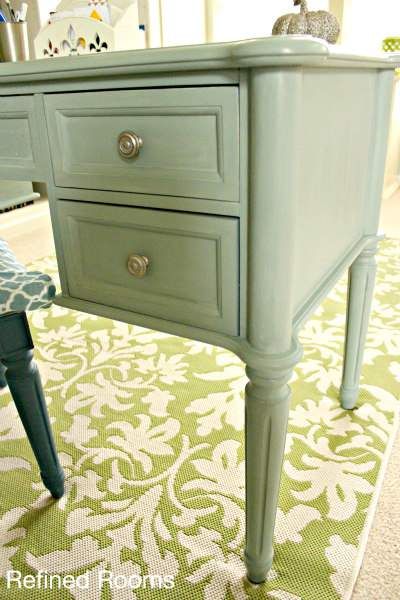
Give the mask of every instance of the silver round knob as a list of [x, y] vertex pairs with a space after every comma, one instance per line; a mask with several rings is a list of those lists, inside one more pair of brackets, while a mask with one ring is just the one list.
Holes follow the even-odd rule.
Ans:
[[135, 157], [140, 153], [140, 149], [143, 145], [143, 139], [135, 133], [131, 131], [124, 131], [119, 135], [118, 140], [118, 148], [120, 155], [124, 158], [131, 158]]
[[127, 266], [128, 270], [133, 276], [141, 278], [145, 276], [147, 272], [150, 262], [148, 257], [134, 254], [133, 254], [128, 257]]

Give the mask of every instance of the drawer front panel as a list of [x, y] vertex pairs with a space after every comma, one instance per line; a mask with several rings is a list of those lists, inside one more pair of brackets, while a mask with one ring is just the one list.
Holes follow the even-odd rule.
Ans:
[[[46, 97], [46, 108], [50, 134], [55, 181], [58, 186], [194, 197], [237, 202], [239, 170], [238, 90], [235, 86], [224, 87], [134, 90], [76, 94], [54, 94]], [[121, 157], [118, 146], [118, 138], [124, 131], [136, 133], [144, 141], [137, 156], [130, 158]]]
[[[238, 334], [238, 297], [239, 291], [238, 270], [238, 220], [230, 217], [220, 217], [133, 208], [128, 208], [59, 200], [57, 204], [57, 215], [60, 227], [69, 295], [73, 297], [233, 335]], [[139, 261], [139, 271], [142, 266], [145, 276], [136, 276], [128, 271], [128, 258], [134, 256], [148, 258], [148, 267]]]
[[27, 179], [34, 179], [39, 173], [40, 152], [36, 147], [39, 143], [38, 127], [36, 121], [33, 96], [20, 96], [8, 98], [0, 97], [0, 178], [9, 179], [16, 178]]

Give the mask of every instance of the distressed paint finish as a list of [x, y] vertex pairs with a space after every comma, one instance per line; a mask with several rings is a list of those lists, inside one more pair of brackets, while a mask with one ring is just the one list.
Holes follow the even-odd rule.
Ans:
[[[288, 380], [301, 354], [296, 331], [351, 264], [345, 367], [341, 396], [344, 406], [355, 405], [373, 283], [373, 253], [376, 241], [390, 110], [390, 96], [397, 57], [365, 57], [346, 54], [322, 41], [299, 36], [277, 37], [256, 40], [178, 48], [169, 48], [0, 65], [0, 103], [13, 102], [16, 93], [33, 113], [38, 132], [30, 141], [40, 152], [40, 166], [36, 170], [48, 184], [51, 214], [62, 289], [58, 304], [230, 348], [246, 363], [249, 382], [246, 388], [246, 561], [250, 580], [263, 582], [273, 559], [272, 543], [290, 393]], [[142, 245], [152, 239], [161, 262], [165, 232], [187, 232], [184, 250], [186, 261], [171, 247], [172, 264], [177, 264], [176, 282], [181, 274], [192, 309], [174, 306], [174, 293], [168, 310], [162, 307], [162, 292], [147, 281], [154, 302], [145, 307], [139, 281], [129, 286], [124, 265], [126, 250], [121, 224], [129, 231], [142, 226]], [[134, 128], [139, 104], [147, 117], [146, 176], [137, 166], [122, 165], [111, 135], [116, 122]], [[200, 239], [207, 227], [223, 249], [220, 277], [215, 270], [216, 254], [208, 254], [198, 274], [205, 287], [191, 297], [197, 286], [188, 286]], [[189, 104], [199, 107], [182, 147], [188, 153], [182, 161], [177, 141], [183, 137], [151, 110], [180, 113]], [[220, 125], [212, 130], [209, 120], [200, 122], [211, 107], [219, 107]], [[170, 139], [170, 156], [159, 155], [164, 143], [149, 131], [157, 128]], [[95, 227], [91, 251], [83, 247], [86, 234], [99, 217], [105, 234]], [[0, 142], [0, 173], [10, 165], [7, 140]], [[26, 165], [26, 169], [13, 169], [14, 178], [29, 179], [36, 165]], [[78, 213], [85, 236], [67, 229]], [[103, 130], [95, 110], [108, 110]], [[80, 127], [67, 131], [71, 117], [77, 115]], [[206, 318], [206, 311], [222, 305], [219, 315]], [[183, 165], [181, 180], [174, 173], [178, 163]], [[96, 270], [101, 270], [103, 281], [94, 281]], [[118, 164], [119, 172], [114, 178], [112, 168]], [[195, 152], [196, 131], [200, 142]], [[164, 169], [164, 181], [160, 175], [160, 164]]]

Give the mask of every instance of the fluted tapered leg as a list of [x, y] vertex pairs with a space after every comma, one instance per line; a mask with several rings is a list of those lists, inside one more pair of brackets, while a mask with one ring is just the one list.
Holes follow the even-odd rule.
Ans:
[[354, 262], [349, 271], [346, 328], [345, 350], [342, 382], [340, 390], [340, 398], [343, 408], [350, 409], [354, 408], [358, 397], [360, 376], [371, 307], [373, 297], [376, 269], [376, 263], [375, 256], [378, 244], [374, 242], [363, 251]]
[[292, 367], [288, 369], [265, 373], [248, 368], [247, 373], [250, 380], [246, 387], [245, 407], [246, 413], [245, 424], [246, 446], [246, 544], [245, 555], [248, 577], [253, 583], [260, 583], [265, 580], [273, 561], [273, 537], [285, 444], [290, 396], [290, 389], [287, 383], [292, 373]]
[[39, 373], [33, 358], [33, 346], [25, 314], [6, 315], [0, 319], [0, 342], [1, 360], [6, 369], [5, 376], [12, 396], [39, 466], [43, 482], [55, 498], [60, 498], [64, 491], [64, 474], [59, 462], [55, 446], [42, 387]]

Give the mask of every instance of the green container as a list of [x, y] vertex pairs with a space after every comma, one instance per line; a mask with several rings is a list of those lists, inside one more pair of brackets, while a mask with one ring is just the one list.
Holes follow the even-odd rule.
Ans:
[[400, 52], [400, 37], [389, 37], [385, 39], [384, 38], [382, 46], [384, 51], [387, 52]]

